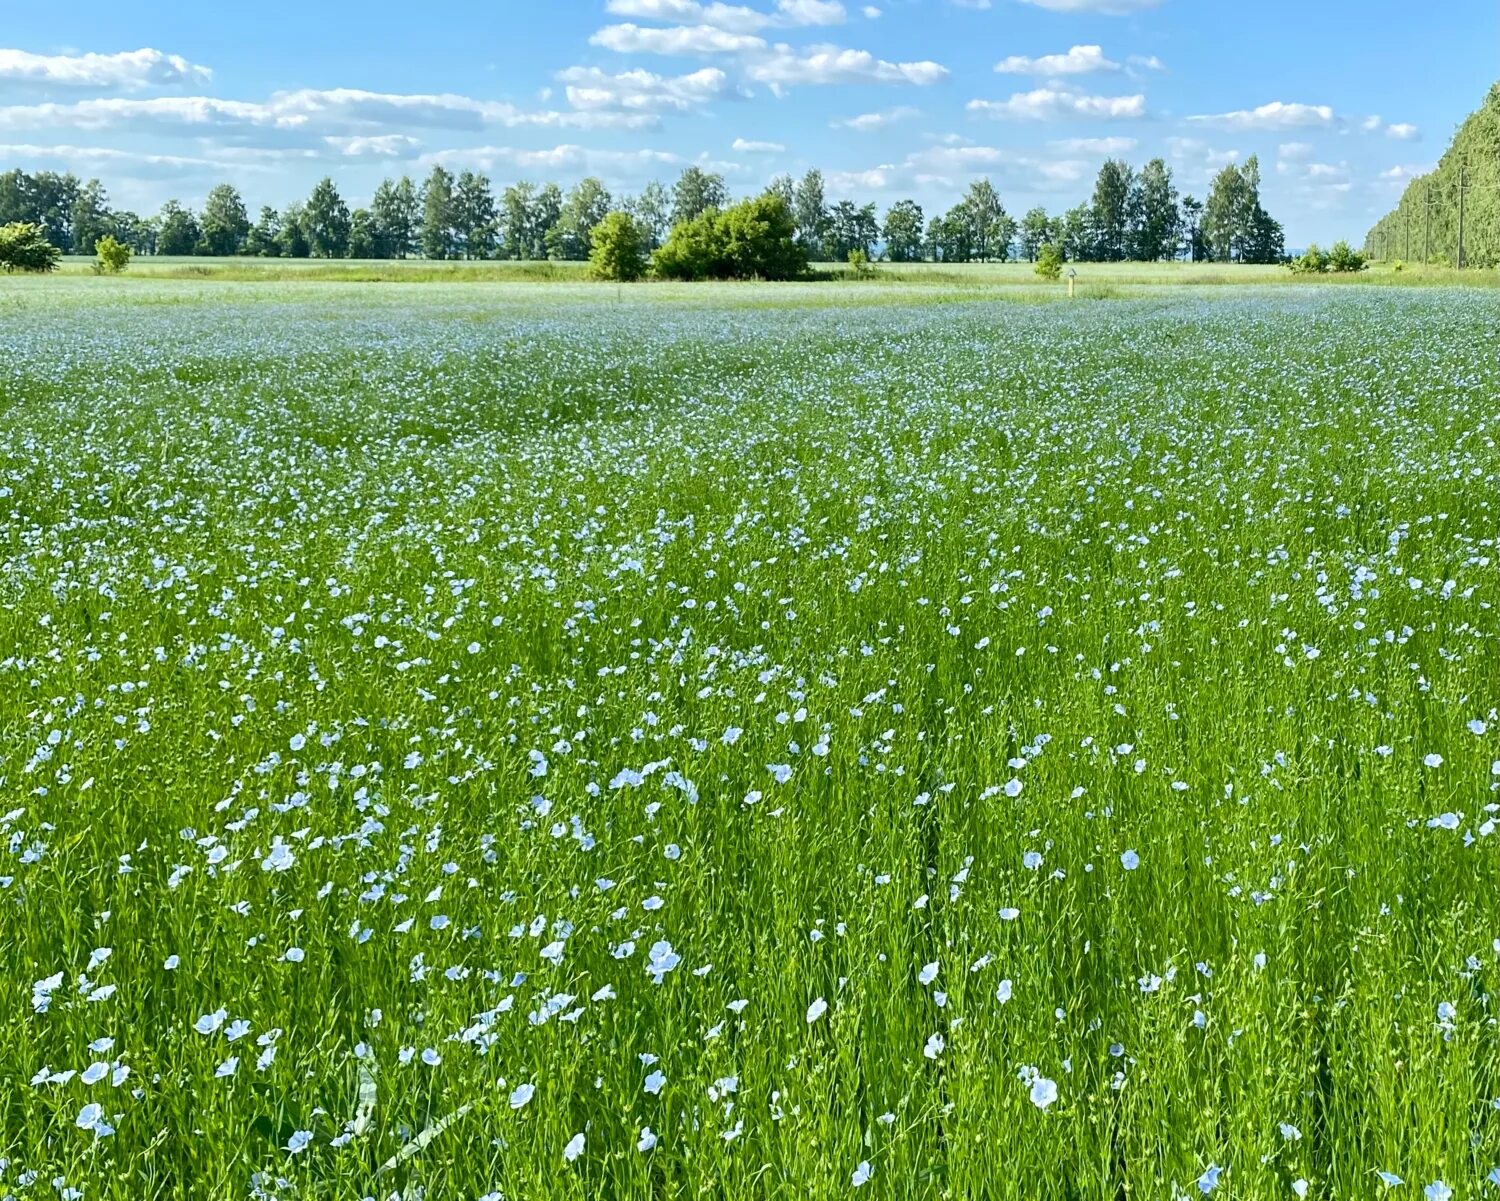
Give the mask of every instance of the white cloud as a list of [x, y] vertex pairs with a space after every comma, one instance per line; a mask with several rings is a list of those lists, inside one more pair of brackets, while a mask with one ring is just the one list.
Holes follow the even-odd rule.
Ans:
[[1278, 149], [1278, 158], [1290, 162], [1306, 161], [1311, 157], [1314, 148], [1308, 142], [1293, 142], [1281, 143]]
[[921, 86], [936, 84], [946, 79], [950, 73], [945, 67], [930, 61], [895, 63], [878, 59], [866, 51], [828, 47], [813, 47], [803, 53], [785, 45], [777, 45], [771, 54], [746, 61], [746, 72], [749, 77], [775, 89], [799, 85], [854, 84], [907, 84]]
[[1112, 156], [1125, 154], [1135, 149], [1138, 144], [1137, 139], [1131, 137], [1114, 136], [1110, 137], [1082, 137], [1056, 140], [1049, 142], [1049, 147], [1065, 153], [1076, 154], [1093, 154]]
[[193, 64], [178, 55], [169, 55], [155, 49], [143, 48], [138, 50], [112, 54], [38, 55], [15, 49], [0, 49], [0, 81], [97, 88], [130, 88], [206, 82], [213, 76], [209, 68]]
[[566, 85], [566, 94], [570, 105], [576, 110], [593, 112], [614, 111], [643, 113], [692, 112], [729, 91], [728, 76], [718, 68], [707, 68], [678, 77], [664, 77], [641, 69], [612, 75], [598, 69], [574, 66], [561, 72], [556, 77]]
[[1130, 66], [1147, 70], [1163, 71], [1167, 69], [1165, 63], [1158, 57], [1154, 55], [1143, 56], [1139, 55], [1132, 55], [1128, 57], [1127, 62]]
[[812, 26], [824, 26], [840, 24], [847, 20], [844, 6], [836, 0], [777, 0], [777, 8], [785, 24]]
[[652, 28], [626, 23], [603, 27], [590, 37], [590, 43], [620, 53], [644, 53], [666, 55], [743, 54], [766, 50], [767, 44], [761, 37], [729, 31], [709, 25], [675, 26], [664, 28]]
[[1239, 130], [1273, 130], [1329, 126], [1335, 123], [1335, 112], [1330, 106], [1274, 101], [1250, 110], [1240, 110], [1221, 114], [1189, 116], [1188, 121]]
[[351, 89], [305, 90], [277, 93], [264, 103], [206, 97], [100, 98], [71, 103], [0, 107], [0, 129], [145, 127], [181, 133], [242, 130], [272, 130], [288, 133], [374, 132], [389, 126], [477, 129], [488, 126], [592, 129], [649, 127], [658, 121], [651, 113], [596, 111], [527, 111], [507, 103], [483, 101], [455, 94], [390, 94]]
[[1005, 101], [971, 100], [966, 107], [968, 112], [989, 117], [1031, 120], [1055, 120], [1075, 118], [1132, 119], [1146, 116], [1144, 95], [1109, 97], [1079, 93], [1060, 88], [1045, 87], [1024, 93], [1017, 93]]
[[419, 140], [411, 136], [398, 134], [379, 135], [331, 136], [324, 138], [325, 143], [347, 157], [403, 157], [420, 145]]
[[1175, 160], [1180, 160], [1191, 167], [1215, 170], [1239, 161], [1240, 151], [1236, 149], [1223, 150], [1215, 149], [1201, 139], [1184, 137], [1168, 137], [1167, 142], [1170, 155]]
[[708, 26], [732, 33], [751, 34], [774, 27], [823, 26], [843, 23], [847, 16], [843, 5], [836, 0], [778, 0], [775, 12], [766, 12], [748, 7], [717, 2], [701, 3], [697, 0], [606, 0], [606, 11], [614, 15], [686, 26]]
[[1001, 60], [993, 69], [998, 73], [1056, 76], [1076, 75], [1104, 71], [1118, 71], [1121, 65], [1106, 58], [1099, 45], [1075, 45], [1065, 53], [1033, 57], [1014, 55]]
[[1097, 13], [1107, 15], [1126, 15], [1156, 6], [1161, 0], [1025, 0], [1023, 1], [1052, 11], [1078, 13]]
[[1040, 158], [1006, 148], [974, 145], [954, 144], [960, 140], [949, 138], [943, 144], [913, 153], [906, 160], [906, 167], [915, 172], [916, 183], [950, 189], [959, 178], [983, 173], [1014, 174], [1014, 183], [1030, 188], [1037, 186], [1039, 182], [1060, 187], [1075, 184], [1092, 174], [1093, 165], [1084, 160]]
[[228, 164], [220, 160], [200, 157], [137, 153], [114, 148], [77, 146], [65, 144], [46, 145], [22, 144], [0, 144], [0, 156], [13, 160], [55, 160], [78, 165], [122, 167], [131, 169], [148, 168], [166, 168], [171, 172], [221, 169]]
[[885, 128], [899, 121], [919, 115], [920, 110], [906, 106], [900, 106], [885, 110], [861, 114], [853, 117], [833, 120], [830, 126], [834, 128], [844, 128], [860, 132], [874, 132]]
[[733, 141], [731, 148], [738, 153], [767, 154], [777, 154], [785, 152], [786, 146], [781, 143], [766, 141], [756, 141], [737, 138]]
[[861, 171], [831, 171], [825, 174], [825, 183], [828, 191], [836, 195], [862, 194], [871, 191], [882, 191], [894, 186], [895, 165], [887, 164]]
[[684, 162], [678, 155], [652, 149], [624, 150], [601, 150], [569, 144], [564, 144], [548, 149], [530, 149], [496, 146], [442, 150], [422, 157], [421, 164], [464, 165], [492, 172], [503, 166], [546, 172], [557, 172], [580, 175], [594, 172], [634, 177], [662, 166], [675, 166]]
[[883, 15], [881, 9], [872, 5], [866, 5], [861, 9], [863, 16], [867, 19], [874, 20], [878, 19]]
[[1399, 140], [1413, 141], [1420, 139], [1420, 131], [1416, 125], [1408, 123], [1395, 123], [1387, 126], [1385, 131], [1388, 137]]

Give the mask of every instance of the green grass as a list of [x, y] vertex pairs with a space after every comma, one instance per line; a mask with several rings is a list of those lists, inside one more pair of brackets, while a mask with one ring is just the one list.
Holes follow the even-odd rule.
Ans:
[[[575, 262], [376, 260], [338, 260], [137, 256], [129, 266], [127, 278], [190, 279], [243, 282], [580, 283], [587, 281], [587, 263]], [[1116, 287], [1131, 290], [1171, 286], [1209, 287], [1307, 283], [1500, 286], [1500, 272], [1405, 265], [1397, 270], [1394, 263], [1377, 263], [1355, 276], [1295, 277], [1283, 267], [1166, 262], [1077, 264], [1078, 286], [1086, 295]], [[945, 264], [941, 263], [877, 264], [868, 278], [855, 279], [845, 264], [821, 263], [812, 266], [819, 283], [833, 282], [863, 287], [896, 284], [921, 284], [960, 294], [1006, 288], [1063, 292], [1066, 283], [1047, 284], [1037, 278], [1031, 263]], [[60, 271], [66, 275], [90, 275], [93, 259], [66, 256]], [[590, 286], [603, 289], [614, 285], [596, 283]]]
[[832, 1197], [898, 1198], [1155, 1198], [1214, 1197], [1373, 1197], [1382, 1171], [1478, 1197], [1500, 1157], [1495, 809], [1500, 767], [1496, 570], [1500, 298], [1486, 290], [1327, 287], [1119, 289], [1109, 304], [1020, 303], [933, 285], [600, 288], [584, 284], [387, 286], [126, 279], [0, 280], [0, 1170], [0, 1195], [86, 1197]]

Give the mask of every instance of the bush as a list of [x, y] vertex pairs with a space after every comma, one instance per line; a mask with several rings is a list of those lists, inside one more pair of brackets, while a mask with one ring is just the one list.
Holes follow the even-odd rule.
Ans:
[[112, 235], [105, 235], [96, 242], [97, 267], [104, 273], [117, 274], [125, 270], [131, 260], [132, 252], [130, 247], [117, 241]]
[[1037, 275], [1047, 280], [1056, 281], [1061, 277], [1064, 261], [1064, 257], [1061, 247], [1054, 243], [1050, 242], [1042, 245], [1039, 250], [1034, 270]]
[[776, 194], [767, 194], [735, 205], [724, 211], [709, 210], [690, 221], [679, 223], [653, 258], [652, 273], [664, 278], [684, 280], [717, 279], [747, 279], [786, 280], [803, 275], [808, 267], [805, 252], [795, 240], [795, 222], [785, 200]]
[[590, 232], [589, 275], [595, 279], [619, 282], [629, 282], [641, 279], [647, 269], [646, 234], [629, 214], [618, 210], [607, 214]]
[[1287, 265], [1294, 274], [1321, 274], [1328, 270], [1328, 255], [1314, 243], [1309, 245], [1305, 252], [1300, 256], [1291, 260]]
[[849, 252], [847, 261], [852, 275], [861, 279], [873, 278], [875, 271], [871, 263], [867, 252], [861, 248], [855, 248]]
[[56, 269], [62, 252], [49, 242], [41, 225], [26, 223], [12, 223], [0, 228], [0, 267], [8, 273], [17, 272], [45, 273]]
[[1340, 240], [1334, 244], [1328, 255], [1328, 267], [1332, 272], [1344, 273], [1362, 271], [1367, 265], [1367, 260], [1364, 255], [1353, 250], [1346, 241]]

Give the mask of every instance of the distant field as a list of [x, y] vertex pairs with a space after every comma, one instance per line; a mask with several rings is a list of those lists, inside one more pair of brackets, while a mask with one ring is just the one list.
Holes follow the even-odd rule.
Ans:
[[152, 278], [146, 262], [125, 278], [0, 279], [0, 1197], [659, 1201], [666, 1198], [1080, 1201], [1377, 1197], [1393, 1179], [1481, 1198], [1500, 1159], [1500, 806], [1500, 293], [1462, 288], [1133, 287], [1261, 278], [1213, 268], [1085, 269], [1108, 303], [1065, 303], [1017, 267], [929, 270], [937, 284], [611, 287], [502, 279], [504, 265], [461, 266], [427, 289], [318, 281], [319, 263], [261, 282]]
[[[586, 282], [587, 264], [576, 262], [330, 260], [143, 256], [132, 260], [129, 276], [257, 281], [278, 280], [372, 282]], [[1077, 286], [1086, 291], [1103, 287], [1210, 286], [1305, 282], [1279, 266], [1172, 263], [1077, 264]], [[1041, 285], [1031, 263], [941, 264], [881, 264], [870, 280], [842, 280], [863, 287], [902, 281], [960, 289], [1025, 286], [1065, 290], [1065, 283]], [[1500, 285], [1500, 272], [1410, 266], [1397, 273], [1391, 264], [1378, 264], [1358, 277], [1325, 277], [1313, 282]], [[92, 259], [64, 258], [62, 272], [88, 275]], [[846, 264], [814, 264], [816, 273], [837, 277], [848, 276]]]

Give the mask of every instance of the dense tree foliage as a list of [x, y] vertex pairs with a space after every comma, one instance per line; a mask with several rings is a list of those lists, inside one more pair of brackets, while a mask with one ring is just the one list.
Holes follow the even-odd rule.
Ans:
[[724, 210], [709, 208], [692, 220], [677, 223], [653, 259], [653, 273], [663, 278], [685, 280], [710, 279], [750, 279], [783, 280], [796, 278], [807, 270], [807, 256], [796, 238], [796, 222], [783, 197], [770, 191], [758, 197], [735, 204]]
[[1492, 87], [1484, 103], [1460, 125], [1435, 170], [1415, 178], [1407, 185], [1396, 208], [1375, 224], [1364, 239], [1364, 252], [1371, 257], [1459, 265], [1459, 229], [1463, 226], [1464, 266], [1493, 267], [1500, 263], [1500, 82]]
[[63, 252], [48, 240], [44, 227], [36, 223], [14, 222], [0, 227], [0, 270], [7, 272], [45, 273], [54, 270]]
[[[101, 184], [54, 173], [0, 172], [0, 223], [22, 221], [39, 225], [50, 243], [66, 252], [87, 253], [107, 234], [139, 254], [398, 259], [418, 255], [430, 259], [587, 260], [592, 254], [594, 232], [611, 212], [629, 215], [649, 256], [663, 247], [670, 229], [692, 226], [665, 260], [669, 262], [718, 223], [700, 219], [726, 213], [731, 202], [724, 178], [695, 165], [687, 167], [671, 187], [652, 180], [637, 195], [613, 196], [600, 179], [586, 177], [566, 192], [555, 183], [517, 181], [499, 189], [479, 170], [452, 171], [438, 163], [419, 185], [408, 176], [381, 181], [366, 207], [351, 209], [331, 177], [320, 181], [309, 196], [280, 210], [263, 206], [253, 223], [239, 190], [227, 183], [211, 189], [200, 214], [173, 199], [150, 219], [110, 209]], [[897, 199], [882, 215], [875, 205], [846, 197], [829, 201], [824, 175], [816, 169], [773, 179], [762, 195], [776, 198], [791, 220], [792, 238], [804, 261], [847, 262], [852, 253], [899, 263], [928, 259], [952, 263], [1038, 259], [1042, 246], [1053, 244], [1067, 261], [1169, 260], [1271, 262], [1283, 257], [1283, 231], [1260, 204], [1258, 161], [1252, 157], [1243, 167], [1224, 168], [1204, 202], [1179, 195], [1166, 162], [1155, 158], [1137, 171], [1118, 159], [1103, 163], [1088, 201], [1054, 217], [1038, 206], [1016, 221], [990, 179], [975, 179], [953, 207], [929, 217], [914, 199]], [[1490, 253], [1476, 222], [1470, 259]], [[1471, 201], [1475, 214], [1488, 211], [1478, 199]]]

